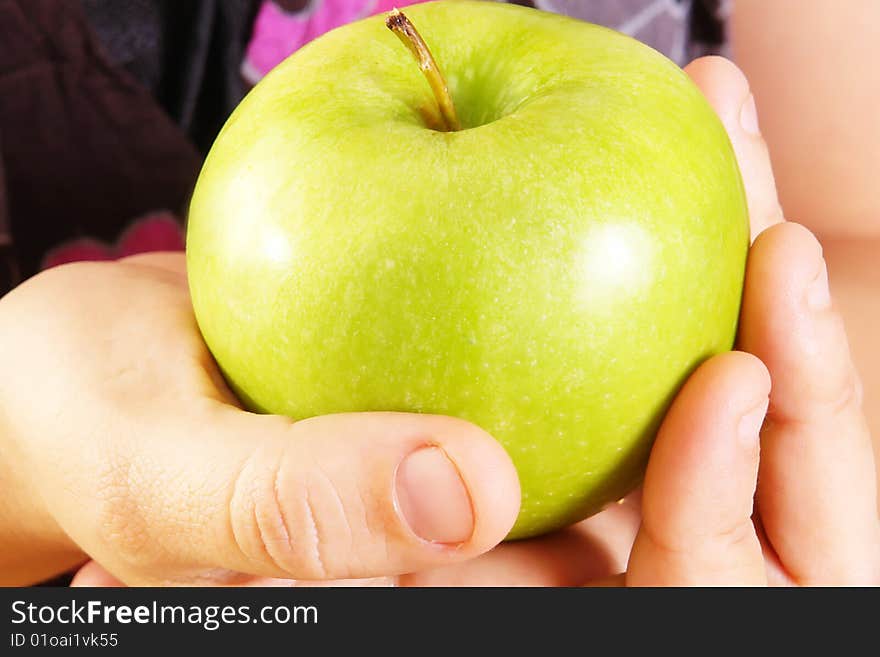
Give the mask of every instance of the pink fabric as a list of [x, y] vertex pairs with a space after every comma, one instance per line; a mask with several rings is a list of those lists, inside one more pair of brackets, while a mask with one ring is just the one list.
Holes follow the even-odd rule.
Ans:
[[[308, 11], [295, 14], [286, 13], [270, 0], [265, 0], [259, 10], [245, 57], [243, 72], [254, 83], [301, 46], [331, 29], [373, 14], [390, 11], [393, 7], [403, 7], [425, 0], [315, 0]], [[172, 213], [161, 211], [140, 218], [131, 223], [114, 244], [90, 238], [72, 240], [53, 249], [44, 256], [43, 269], [76, 261], [108, 261], [135, 254], [156, 251], [179, 251], [184, 249], [184, 236], [181, 224]]]
[[287, 13], [270, 0], [264, 0], [258, 12], [250, 41], [246, 50], [242, 71], [248, 82], [255, 83], [291, 54], [310, 41], [328, 31], [342, 25], [377, 13], [389, 11], [393, 8], [415, 4], [424, 0], [314, 0], [310, 9], [299, 13]]
[[[270, 0], [264, 0], [257, 15], [242, 67], [245, 77], [255, 83], [273, 68], [300, 47], [324, 33], [339, 26], [375, 14], [418, 3], [425, 0], [314, 0], [309, 10], [297, 14], [286, 13]], [[113, 245], [90, 237], [72, 240], [53, 249], [44, 256], [43, 269], [76, 261], [108, 261], [135, 254], [156, 251], [179, 251], [184, 249], [184, 237], [181, 224], [173, 214], [166, 212], [157, 212], [134, 220]]]
[[90, 238], [82, 238], [65, 243], [47, 253], [43, 261], [43, 269], [76, 261], [106, 261], [136, 254], [157, 251], [180, 251], [184, 249], [184, 237], [181, 225], [171, 212], [158, 212], [143, 217], [135, 221], [124, 231], [115, 244], [109, 244]]

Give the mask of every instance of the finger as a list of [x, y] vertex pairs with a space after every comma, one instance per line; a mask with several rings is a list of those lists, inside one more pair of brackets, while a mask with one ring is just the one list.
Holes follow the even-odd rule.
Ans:
[[318, 580], [387, 576], [444, 565], [479, 555], [503, 539], [513, 524], [519, 507], [519, 485], [512, 463], [500, 444], [472, 424], [448, 417], [394, 413], [348, 414], [320, 417], [294, 423], [282, 417], [254, 415], [216, 402], [186, 416], [181, 409], [148, 420], [149, 434], [135, 436], [98, 479], [85, 470], [77, 486], [98, 496], [90, 506], [75, 501], [58, 517], [73, 518], [69, 530], [80, 535], [88, 552], [99, 556], [110, 572], [128, 583], [242, 583], [240, 573], [287, 579]]
[[768, 148], [760, 133], [755, 102], [744, 74], [730, 61], [721, 57], [710, 56], [693, 60], [684, 70], [701, 90], [721, 120], [725, 127], [736, 155], [746, 193], [750, 218], [752, 240], [767, 227], [783, 221], [783, 215], [778, 199]]
[[634, 545], [627, 572], [627, 585], [757, 585], [766, 583], [762, 553], [751, 518], [758, 466], [758, 435], [767, 405], [770, 382], [766, 369], [754, 356], [733, 352], [717, 356], [702, 365], [689, 379], [673, 403], [662, 425], [651, 453], [643, 487], [642, 524]]
[[95, 561], [89, 561], [77, 571], [72, 580], [70, 586], [73, 587], [121, 587], [125, 585]]
[[442, 568], [429, 570], [402, 576], [399, 580], [400, 586], [578, 586], [589, 580], [605, 577], [624, 571], [640, 519], [638, 495], [632, 495], [618, 503], [613, 504], [600, 513], [560, 532], [534, 539], [505, 543], [474, 559]]
[[770, 228], [756, 241], [749, 259], [740, 334], [740, 346], [765, 361], [774, 383], [768, 420], [762, 441], [763, 454], [758, 491], [758, 507], [767, 537], [791, 575], [799, 582], [815, 584], [880, 583], [880, 529], [877, 518], [875, 470], [871, 442], [861, 404], [861, 393], [841, 317], [832, 308], [826, 269], [819, 242], [804, 227], [790, 223]]

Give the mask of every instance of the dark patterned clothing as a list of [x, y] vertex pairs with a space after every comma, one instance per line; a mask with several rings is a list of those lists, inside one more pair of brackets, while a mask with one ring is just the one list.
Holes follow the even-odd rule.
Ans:
[[[205, 152], [227, 116], [251, 85], [292, 51], [334, 26], [414, 0], [41, 0], [0, 0], [0, 294], [41, 269], [72, 260], [105, 260], [142, 251], [183, 248], [181, 217]], [[723, 23], [726, 3], [722, 0], [509, 0], [616, 28], [648, 43], [681, 64], [703, 53], [724, 52]]]

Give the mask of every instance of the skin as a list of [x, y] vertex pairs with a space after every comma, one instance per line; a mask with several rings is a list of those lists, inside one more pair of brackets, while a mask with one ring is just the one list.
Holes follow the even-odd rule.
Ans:
[[[639, 494], [570, 529], [539, 540], [501, 545], [479, 557], [413, 574], [366, 581], [379, 584], [473, 584], [768, 583], [775, 584], [878, 583], [878, 534], [874, 476], [868, 433], [838, 308], [843, 309], [848, 326], [864, 312], [874, 277], [859, 277], [859, 263], [868, 264], [876, 250], [825, 245], [835, 296], [831, 309], [820, 303], [824, 295], [806, 291], [823, 267], [817, 243], [802, 227], [782, 222], [764, 140], [740, 127], [741, 109], [750, 92], [742, 75], [724, 61], [704, 58], [687, 68], [725, 123], [744, 173], [753, 222], [753, 234], [763, 232], [751, 251], [739, 347], [761, 358], [740, 353], [717, 357], [693, 375], [669, 412], [651, 458], [641, 505]], [[83, 492], [57, 484], [49, 475], [66, 472], [85, 482], [95, 478], [95, 459], [85, 459], [86, 446], [100, 454], [126, 453], [126, 446], [77, 441], [78, 427], [102, 426], [112, 418], [137, 433], [124, 419], [125, 405], [86, 410], [82, 418], [60, 402], [89, 388], [73, 388], [51, 404], [46, 384], [71, 369], [95, 377], [127, 371], [102, 351], [96, 359], [59, 348], [62, 358], [42, 357], [50, 330], [55, 337], [92, 343], [108, 329], [94, 317], [110, 318], [144, 291], [143, 279], [164, 281], [149, 308], [158, 321], [171, 306], [186, 316], [179, 256], [154, 255], [134, 262], [102, 266], [101, 276], [82, 281], [85, 264], [65, 268], [19, 295], [17, 304], [28, 303], [30, 312], [15, 314], [0, 302], [0, 331], [14, 330], [16, 353], [1, 352], [4, 371], [27, 374], [28, 389], [13, 400], [0, 384], [0, 477], [8, 484], [0, 510], [0, 572], [26, 583], [85, 559], [83, 549], [58, 527], [82, 519], [46, 502], [79, 492], [84, 505], [95, 504], [93, 484]], [[200, 571], [199, 583], [230, 581], [228, 570], [193, 565], [181, 549], [156, 554], [134, 550], [116, 533], [100, 550], [90, 547], [104, 542], [87, 526], [78, 538], [107, 569], [92, 561], [76, 576], [78, 585], [107, 585], [168, 580], [167, 572]], [[115, 495], [120, 527], [146, 521], [153, 540], [173, 547], [170, 532], [183, 532], [178, 549], [198, 523], [165, 523], [185, 495], [156, 501], [151, 481], [166, 482], [171, 465], [162, 458], [159, 431], [142, 433], [142, 476], [124, 478]], [[203, 430], [185, 434], [224, 446], [236, 443], [242, 433], [266, 436], [266, 426], [229, 406], [225, 391], [214, 382], [199, 386], [194, 396], [223, 416], [199, 413], [194, 420]], [[180, 360], [180, 351], [137, 330], [142, 312], [114, 326], [113, 339], [136, 343], [127, 351], [152, 354], [161, 369]], [[72, 284], [100, 284], [104, 279], [118, 287], [119, 296], [64, 316], [57, 314]], [[762, 431], [760, 453], [736, 431], [742, 413], [763, 402], [770, 373], [770, 420]], [[215, 463], [188, 462], [178, 489], [195, 490], [199, 481], [209, 480]], [[121, 395], [131, 405], [153, 409], [153, 394]], [[239, 576], [238, 583], [290, 585], [304, 582]], [[14, 441], [10, 409], [28, 409]], [[173, 343], [189, 343], [192, 333], [172, 322]], [[61, 322], [76, 320], [78, 328], [57, 329], [38, 319], [49, 317]], [[163, 514], [132, 517], [132, 509], [152, 508], [153, 501]], [[481, 528], [488, 508], [498, 511], [494, 507], [476, 507], [475, 527]], [[57, 420], [45, 408], [65, 408], [67, 421]], [[872, 354], [868, 347], [859, 352], [859, 336], [849, 333], [857, 354]], [[177, 270], [177, 280], [147, 268]], [[860, 359], [868, 400], [870, 376]], [[125, 268], [125, 278], [102, 279]], [[29, 397], [40, 397], [39, 408], [30, 409]], [[39, 442], [29, 451], [20, 444], [29, 440]], [[757, 506], [752, 497], [758, 468]], [[220, 538], [204, 549], [223, 547]], [[207, 381], [211, 368], [199, 368]], [[235, 430], [225, 425], [236, 416]], [[814, 298], [812, 311], [803, 299]]]
[[781, 203], [787, 215], [809, 226], [823, 241], [859, 238], [880, 239], [880, 211], [876, 190], [877, 172], [880, 168], [880, 130], [875, 129], [880, 110], [880, 80], [874, 71], [880, 40], [880, 2], [836, 2], [832, 0], [773, 0], [736, 0], [730, 24], [730, 33], [734, 57], [750, 81], [761, 112], [761, 126], [771, 152]]
[[875, 459], [880, 463], [880, 350], [875, 331], [880, 322], [880, 258], [880, 198], [876, 190], [876, 172], [880, 170], [880, 132], [877, 128], [877, 117], [880, 113], [880, 78], [874, 74], [871, 63], [877, 60], [880, 40], [880, 2], [786, 1], [736, 0], [729, 28], [734, 57], [750, 81], [760, 110], [762, 132], [769, 147], [781, 203], [786, 214], [813, 230], [823, 245], [836, 305], [846, 324], [850, 344], [864, 382], [864, 406], [875, 443]]
[[880, 235], [873, 238], [852, 239], [848, 238], [826, 237], [822, 240], [832, 288], [838, 309], [845, 323], [852, 353], [862, 379], [864, 400], [863, 405], [871, 434], [874, 438], [875, 464], [880, 465], [880, 387], [880, 343], [876, 338], [876, 327], [880, 325], [880, 304], [875, 302], [880, 291], [880, 261], [877, 256], [880, 251]]

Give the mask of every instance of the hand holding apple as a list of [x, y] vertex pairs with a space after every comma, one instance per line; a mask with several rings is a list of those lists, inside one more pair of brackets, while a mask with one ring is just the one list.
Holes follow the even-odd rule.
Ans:
[[485, 429], [504, 446], [517, 467], [522, 490], [521, 510], [509, 538], [533, 536], [576, 522], [629, 492], [640, 481], [655, 432], [677, 389], [700, 362], [733, 346], [749, 238], [747, 207], [733, 149], [717, 117], [693, 83], [673, 63], [641, 43], [607, 29], [523, 7], [485, 2], [441, 2], [416, 5], [407, 10], [436, 59], [420, 43], [411, 46], [423, 63], [419, 68], [378, 16], [335, 30], [298, 51], [255, 88], [229, 119], [206, 160], [190, 208], [186, 259], [195, 312], [203, 335], [231, 387], [249, 409], [301, 419], [342, 412], [401, 411], [459, 416]]
[[0, 400], [0, 478], [5, 484], [0, 514], [0, 585], [29, 585], [61, 573], [93, 557], [127, 585], [242, 584], [260, 577], [331, 579], [396, 575], [475, 557], [501, 541], [515, 520], [520, 496], [516, 474], [506, 452], [484, 431], [460, 419], [404, 414], [335, 415], [294, 423], [287, 418], [246, 413], [228, 390], [198, 332], [192, 312], [182, 253], [159, 253], [107, 263], [78, 263], [50, 269], [22, 284], [0, 300]]
[[[634, 495], [571, 528], [537, 539], [502, 544], [487, 554], [455, 566], [357, 583], [412, 586], [441, 585], [717, 584], [863, 584], [880, 583], [878, 530], [870, 443], [859, 407], [858, 388], [837, 315], [827, 309], [822, 276], [811, 280], [816, 271], [824, 272], [816, 241], [798, 226], [782, 223], [766, 147], [756, 130], [747, 83], [732, 64], [717, 58], [703, 58], [685, 68], [722, 118], [736, 151], [752, 210], [752, 235], [763, 233], [751, 252], [739, 345], [759, 355], [771, 373], [770, 421], [762, 431], [761, 480], [756, 488], [761, 522], [753, 522], [752, 510], [758, 454], [754, 449], [757, 417], [740, 432], [738, 415], [758, 401], [758, 419], [767, 390], [766, 369], [746, 354], [727, 354], [709, 362], [689, 379], [664, 423], [649, 465], [645, 489], [645, 522], [642, 528], [641, 495]], [[78, 586], [113, 586], [121, 583], [93, 561], [74, 580]], [[303, 581], [248, 579], [251, 585], [303, 585]], [[804, 307], [804, 296], [811, 298], [812, 311]], [[630, 564], [627, 576], [616, 576]]]

